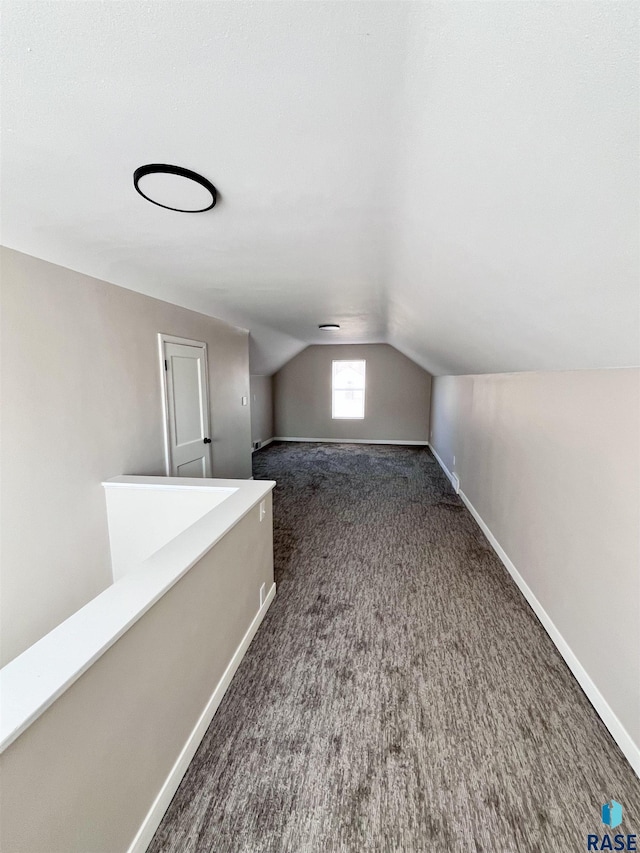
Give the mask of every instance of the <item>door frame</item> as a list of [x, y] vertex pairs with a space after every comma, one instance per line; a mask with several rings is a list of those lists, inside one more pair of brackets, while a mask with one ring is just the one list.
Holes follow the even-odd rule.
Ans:
[[[208, 405], [205, 409], [205, 433], [213, 440], [211, 432], [211, 415], [210, 411], [211, 401], [211, 388], [209, 382], [208, 357], [208, 347], [206, 342], [189, 339], [160, 332], [158, 336], [158, 343], [159, 365], [161, 377], [161, 388], [163, 412], [164, 454], [166, 476], [172, 476], [172, 466], [170, 436], [169, 413], [167, 378], [167, 372], [165, 368], [165, 356], [164, 347], [165, 343], [199, 347], [204, 349], [204, 381], [207, 392], [207, 399]], [[211, 454], [212, 443], [207, 446], [207, 451], [209, 455], [209, 467], [213, 474], [213, 462]]]

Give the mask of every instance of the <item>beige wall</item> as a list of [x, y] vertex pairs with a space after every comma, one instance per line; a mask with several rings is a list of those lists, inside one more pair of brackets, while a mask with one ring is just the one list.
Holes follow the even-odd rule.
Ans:
[[253, 375], [250, 377], [251, 399], [251, 442], [263, 442], [274, 437], [273, 426], [274, 422], [273, 401], [273, 380], [271, 376]]
[[261, 524], [257, 505], [228, 533], [0, 756], [2, 786], [0, 844], [3, 853], [125, 853], [133, 840], [259, 609], [259, 588], [264, 583], [268, 591], [273, 583], [271, 497], [266, 497], [267, 516]]
[[640, 374], [636, 369], [603, 370], [447, 377], [434, 378], [432, 402], [431, 443], [449, 469], [459, 474], [461, 489], [470, 500], [636, 745], [640, 746]]
[[4, 248], [0, 256], [2, 279], [2, 446], [1, 450], [2, 550], [1, 643], [2, 663], [9, 661], [105, 588], [111, 579], [105, 502], [101, 481], [122, 474], [164, 474], [163, 421], [157, 340], [158, 331], [208, 342], [213, 434], [213, 476], [246, 478], [250, 476], [250, 407], [241, 405], [241, 396], [249, 394], [248, 333], [218, 320], [153, 299]]
[[[285, 365], [274, 377], [275, 434], [280, 437], [354, 439], [413, 441], [427, 441], [431, 380], [430, 375], [390, 345], [382, 344], [365, 345], [340, 345], [310, 346]], [[333, 420], [331, 414], [331, 389], [332, 363], [334, 359], [366, 359], [366, 389], [365, 418], [361, 420]]]

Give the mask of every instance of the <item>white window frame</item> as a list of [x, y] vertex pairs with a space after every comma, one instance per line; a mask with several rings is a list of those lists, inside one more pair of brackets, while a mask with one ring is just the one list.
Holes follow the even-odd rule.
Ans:
[[[363, 420], [366, 415], [366, 359], [336, 359], [332, 361], [331, 387], [332, 405], [332, 419], [347, 420]], [[362, 416], [341, 416], [335, 414], [335, 391], [346, 391], [348, 390], [355, 390], [362, 391], [363, 399]], [[363, 364], [363, 383], [362, 388], [343, 388], [335, 386], [335, 365], [343, 363], [353, 363], [360, 362]]]

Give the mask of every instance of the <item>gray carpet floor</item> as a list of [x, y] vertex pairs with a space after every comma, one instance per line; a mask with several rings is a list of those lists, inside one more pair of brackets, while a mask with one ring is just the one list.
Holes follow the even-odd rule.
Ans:
[[254, 455], [254, 477], [276, 479], [274, 531], [277, 596], [234, 679], [149, 848], [152, 853], [311, 853], [364, 851], [534, 853], [586, 850], [586, 834], [606, 832], [600, 821], [600, 805], [613, 797], [624, 805], [623, 832], [640, 832], [640, 784], [521, 594], [427, 449], [384, 446], [297, 444], [274, 444]]

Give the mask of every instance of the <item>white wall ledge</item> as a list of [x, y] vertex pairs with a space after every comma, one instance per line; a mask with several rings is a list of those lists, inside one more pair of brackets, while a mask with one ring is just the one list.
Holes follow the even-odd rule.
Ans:
[[137, 569], [112, 585], [0, 670], [0, 753], [17, 738], [83, 674], [232, 528], [274, 488], [275, 481], [205, 479], [196, 482], [183, 478], [149, 477], [118, 477], [103, 484], [106, 489], [162, 489], [227, 490], [228, 497], [141, 563]]

